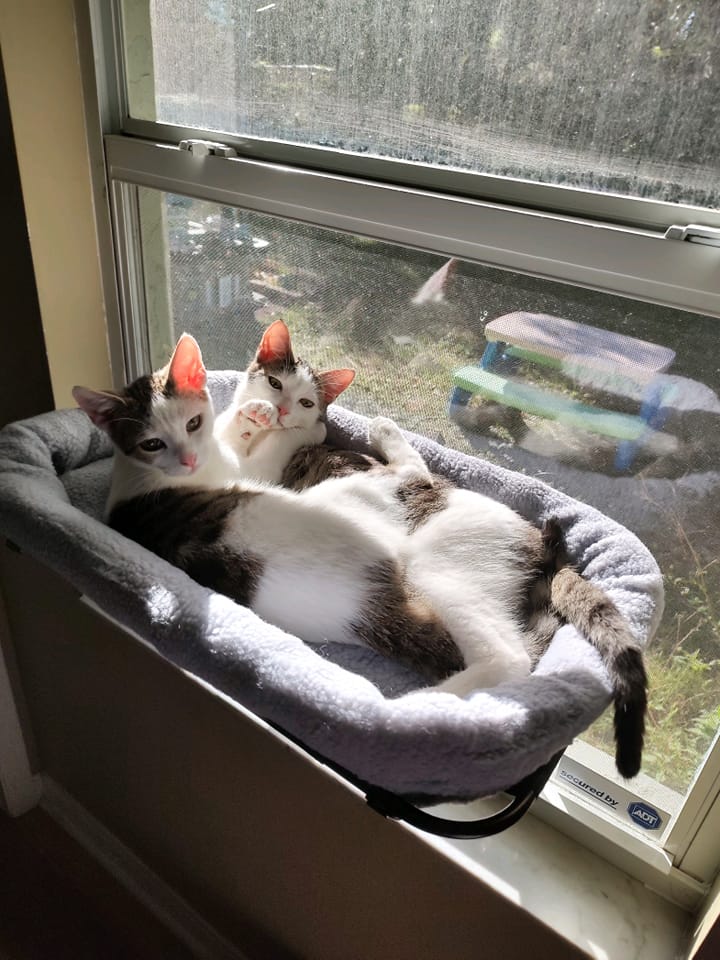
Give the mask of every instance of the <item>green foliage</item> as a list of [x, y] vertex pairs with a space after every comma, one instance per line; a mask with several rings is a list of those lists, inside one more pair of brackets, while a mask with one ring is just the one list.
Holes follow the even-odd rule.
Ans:
[[[684, 794], [720, 725], [720, 706], [717, 699], [720, 686], [720, 660], [704, 661], [697, 649], [690, 652], [680, 651], [668, 658], [658, 648], [650, 650], [648, 657], [650, 684], [650, 704], [643, 762], [643, 772], [670, 787]], [[583, 735], [583, 739], [608, 752], [613, 753], [612, 717], [609, 710]]]

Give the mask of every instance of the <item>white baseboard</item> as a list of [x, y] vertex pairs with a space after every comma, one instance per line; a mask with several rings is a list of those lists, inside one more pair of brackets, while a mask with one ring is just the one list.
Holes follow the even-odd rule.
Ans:
[[132, 895], [142, 904], [200, 960], [249, 960], [246, 955], [221, 935], [191, 906], [54, 780], [43, 775], [43, 791], [39, 806], [72, 837]]

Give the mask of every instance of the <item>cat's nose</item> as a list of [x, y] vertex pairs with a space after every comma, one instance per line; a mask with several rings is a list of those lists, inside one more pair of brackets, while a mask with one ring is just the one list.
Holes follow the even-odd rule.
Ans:
[[278, 409], [278, 413], [279, 417], [282, 417], [288, 414], [289, 410], [285, 407], [283, 406], [279, 406]]
[[181, 465], [193, 468], [195, 467], [197, 460], [197, 455], [193, 453], [181, 454], [179, 458]]

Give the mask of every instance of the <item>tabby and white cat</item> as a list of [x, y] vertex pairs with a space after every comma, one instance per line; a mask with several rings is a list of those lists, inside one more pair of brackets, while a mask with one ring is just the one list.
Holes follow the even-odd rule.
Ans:
[[320, 445], [326, 437], [325, 414], [327, 407], [354, 379], [355, 371], [346, 368], [317, 372], [303, 360], [295, 358], [288, 328], [281, 319], [275, 321], [265, 330], [252, 363], [241, 377], [230, 406], [216, 418], [215, 433], [220, 442], [231, 447], [238, 459], [238, 477], [280, 483], [283, 471], [295, 453], [305, 445]]
[[640, 767], [647, 686], [641, 651], [611, 600], [567, 566], [555, 573], [558, 527], [542, 533], [512, 510], [477, 493], [455, 488], [431, 476], [423, 460], [391, 421], [379, 417], [370, 423], [369, 440], [388, 466], [322, 482], [299, 493], [250, 481], [232, 482], [233, 458], [213, 433], [213, 411], [199, 349], [193, 338], [182, 336], [166, 369], [140, 378], [117, 394], [75, 388], [75, 399], [97, 425], [108, 432], [117, 449], [108, 513], [109, 525], [185, 570], [195, 580], [252, 608], [260, 617], [312, 643], [334, 641], [363, 644], [409, 663], [437, 683], [436, 689], [464, 696], [473, 690], [528, 675], [532, 665], [524, 619], [536, 593], [550, 590], [548, 615], [574, 623], [603, 656], [614, 687], [617, 767], [624, 776], [633, 776]]

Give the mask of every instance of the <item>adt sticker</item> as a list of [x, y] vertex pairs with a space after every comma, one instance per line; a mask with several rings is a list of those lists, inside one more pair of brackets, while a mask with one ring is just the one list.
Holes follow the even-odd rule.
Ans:
[[639, 802], [633, 802], [628, 805], [628, 813], [632, 820], [640, 826], [648, 830], [654, 830], [659, 828], [662, 824], [662, 819], [657, 811], [645, 803]]

